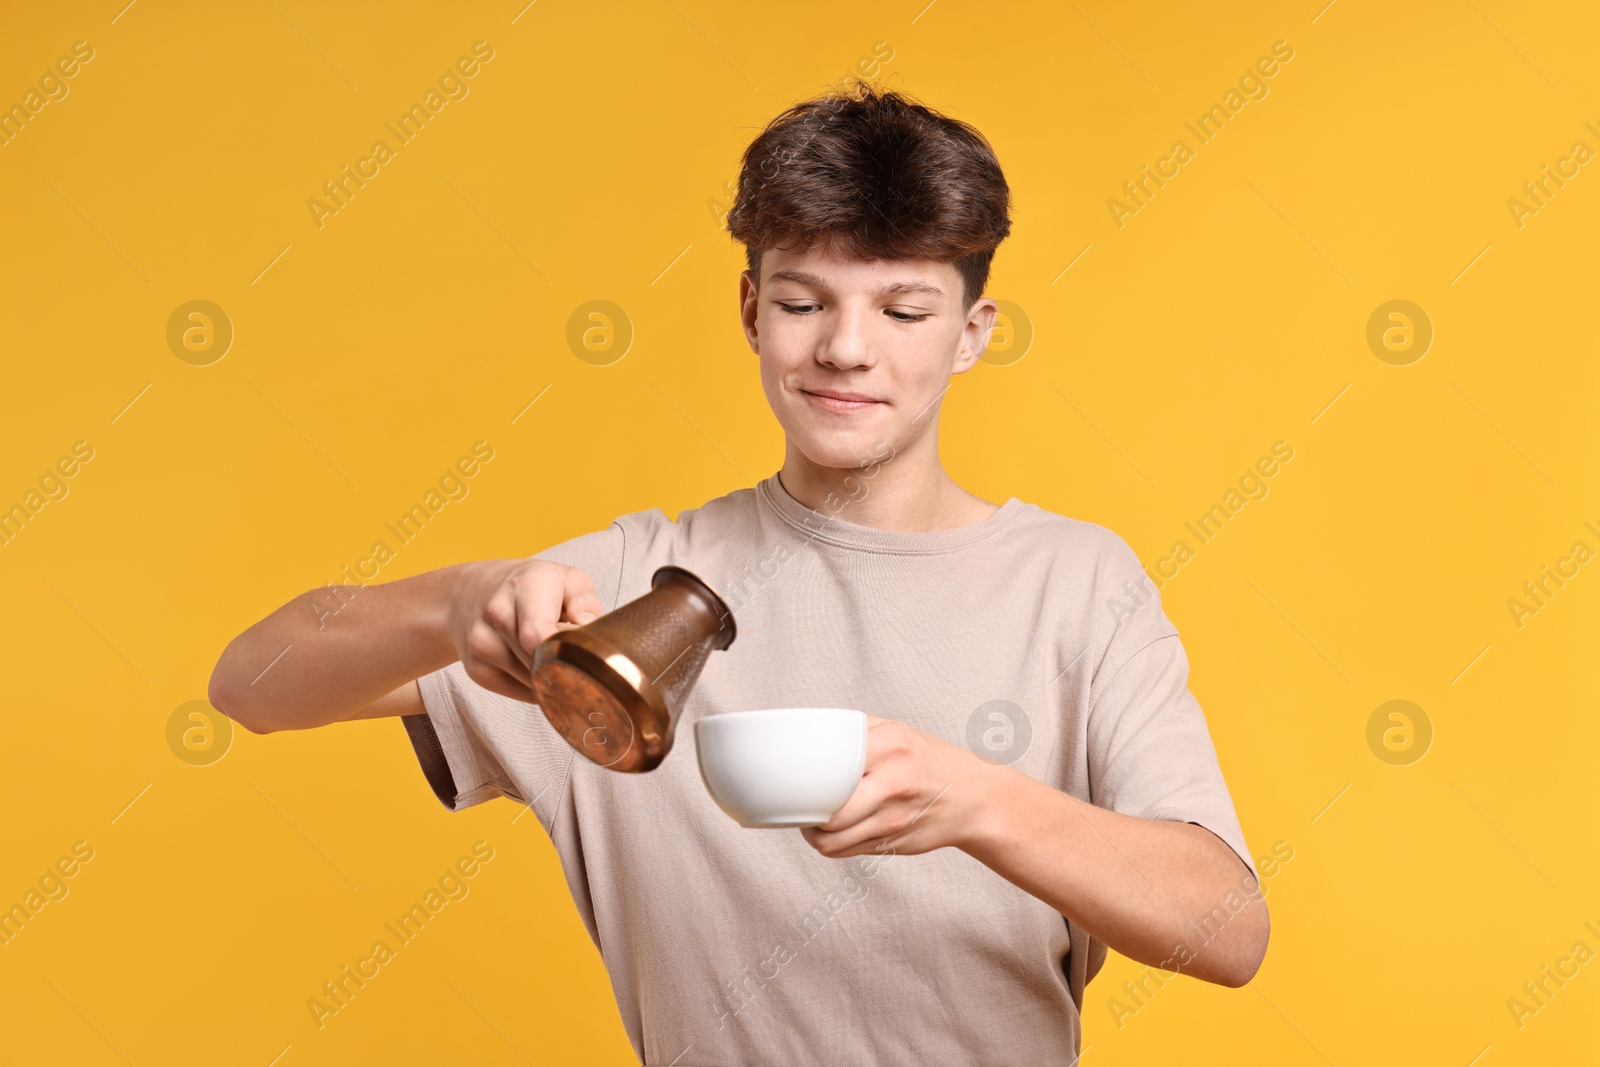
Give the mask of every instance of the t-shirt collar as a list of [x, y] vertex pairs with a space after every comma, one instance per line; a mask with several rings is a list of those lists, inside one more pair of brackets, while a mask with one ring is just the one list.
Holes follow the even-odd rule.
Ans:
[[782, 484], [778, 472], [774, 473], [757, 484], [756, 496], [784, 521], [810, 539], [838, 547], [884, 553], [917, 554], [941, 552], [964, 548], [989, 539], [1009, 526], [1028, 505], [1014, 495], [984, 521], [971, 525], [932, 531], [895, 531], [850, 522], [842, 517], [851, 513], [852, 502], [842, 494], [824, 501], [822, 510], [813, 509], [795, 499]]

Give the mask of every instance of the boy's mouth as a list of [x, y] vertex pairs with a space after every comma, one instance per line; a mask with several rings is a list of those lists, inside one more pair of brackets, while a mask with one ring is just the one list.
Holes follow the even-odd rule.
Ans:
[[816, 390], [807, 390], [801, 389], [802, 393], [818, 406], [826, 410], [838, 412], [853, 412], [867, 410], [885, 402], [865, 395], [852, 392], [822, 389]]

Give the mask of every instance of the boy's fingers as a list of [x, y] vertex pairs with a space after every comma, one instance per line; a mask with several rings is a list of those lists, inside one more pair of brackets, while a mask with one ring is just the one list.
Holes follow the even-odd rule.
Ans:
[[516, 604], [517, 628], [513, 635], [530, 663], [536, 648], [543, 640], [556, 631], [563, 593], [556, 578], [543, 569], [517, 585]]
[[849, 827], [838, 830], [826, 830], [819, 826], [802, 828], [803, 832], [814, 848], [826, 848], [835, 853], [842, 853], [859, 848], [879, 839], [884, 839], [889, 830], [886, 821], [869, 818]]
[[524, 685], [534, 681], [529, 669], [534, 654], [523, 652], [518, 643], [517, 630], [518, 598], [513, 585], [500, 585], [483, 608], [483, 625], [487, 625], [494, 633], [493, 649], [477, 649], [479, 654]]
[[486, 657], [477, 657], [468, 671], [469, 677], [485, 688], [509, 697], [528, 703], [536, 703], [536, 697], [529, 686]]
[[520, 656], [514, 647], [516, 619], [515, 599], [509, 587], [503, 586], [492, 594], [488, 602], [483, 607], [468, 639], [468, 645], [472, 654], [526, 685], [532, 682], [528, 667], [531, 657]]
[[469, 648], [474, 658], [479, 662], [525, 687], [531, 685], [530, 659], [521, 658], [520, 650], [513, 648], [504, 631], [484, 621], [469, 640]]
[[566, 618], [580, 624], [588, 623], [603, 613], [603, 607], [592, 581], [585, 572], [577, 568], [568, 568], [564, 575], [564, 612]]
[[837, 832], [853, 826], [869, 816], [881, 806], [881, 799], [876, 795], [876, 790], [863, 779], [844, 804], [826, 823], [820, 824], [819, 829], [829, 832]]

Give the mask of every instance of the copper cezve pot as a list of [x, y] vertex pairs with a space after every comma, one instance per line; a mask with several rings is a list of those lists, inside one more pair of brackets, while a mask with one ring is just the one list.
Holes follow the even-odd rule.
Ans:
[[734, 617], [723, 600], [702, 579], [682, 568], [668, 565], [653, 572], [651, 591], [584, 625], [567, 624], [536, 647], [532, 663], [534, 692], [546, 718], [576, 750], [598, 765], [625, 772], [642, 772], [656, 768], [672, 747], [674, 730], [687, 696], [712, 651], [729, 648], [735, 637]]

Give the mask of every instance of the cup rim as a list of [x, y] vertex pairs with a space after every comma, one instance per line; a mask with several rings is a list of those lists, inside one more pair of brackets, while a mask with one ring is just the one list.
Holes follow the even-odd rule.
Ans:
[[837, 715], [849, 715], [860, 716], [864, 721], [868, 714], [858, 709], [831, 707], [783, 707], [710, 713], [696, 720], [695, 727], [698, 732], [701, 725], [719, 719], [735, 719], [746, 721], [752, 718], [772, 718], [777, 719], [812, 715], [823, 712], [826, 718]]

